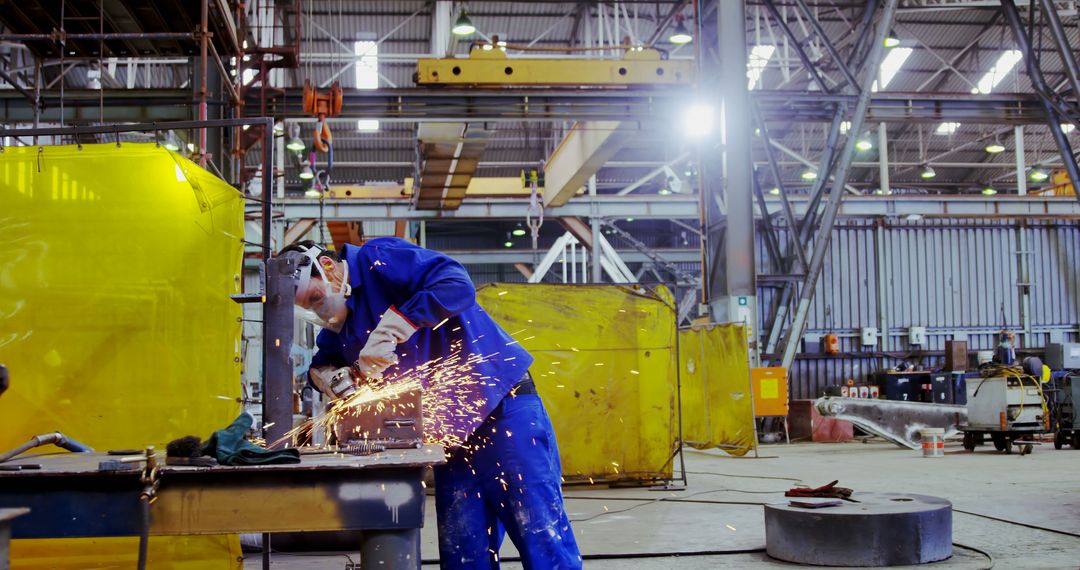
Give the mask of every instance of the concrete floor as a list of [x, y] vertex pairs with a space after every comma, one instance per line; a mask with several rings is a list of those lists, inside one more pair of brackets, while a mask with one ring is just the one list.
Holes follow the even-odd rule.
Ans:
[[[782, 492], [796, 482], [762, 477], [794, 478], [814, 487], [839, 478], [840, 484], [861, 491], [897, 491], [941, 496], [953, 501], [953, 508], [1080, 535], [1080, 451], [1043, 445], [1027, 456], [998, 454], [990, 446], [967, 454], [956, 441], [947, 444], [945, 458], [927, 459], [919, 453], [876, 441], [867, 443], [769, 445], [760, 450], [761, 458], [732, 458], [720, 452], [686, 451], [689, 488], [680, 492], [621, 489], [566, 490], [567, 506], [583, 555], [645, 553], [649, 558], [600, 560], [586, 560], [586, 569], [686, 569], [795, 567], [769, 558], [763, 553], [703, 556], [690, 553], [764, 548], [765, 541], [762, 508], [758, 505], [736, 505], [685, 501], [782, 502]], [[1080, 569], [1080, 538], [1022, 526], [954, 511], [953, 541], [990, 552], [996, 568]], [[343, 556], [303, 556], [275, 555], [273, 567], [283, 569], [338, 568], [346, 562]], [[931, 565], [935, 568], [962, 569], [989, 568], [988, 558], [976, 552], [955, 547], [952, 559]], [[422, 545], [424, 560], [434, 560], [438, 556], [433, 501], [430, 497]], [[507, 540], [501, 557], [510, 559], [517, 553]], [[259, 568], [259, 555], [249, 555], [245, 568]], [[521, 569], [520, 563], [506, 562], [502, 568]]]

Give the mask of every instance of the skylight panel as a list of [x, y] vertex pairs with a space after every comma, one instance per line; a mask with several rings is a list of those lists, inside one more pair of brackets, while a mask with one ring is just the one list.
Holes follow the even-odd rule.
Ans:
[[961, 125], [961, 123], [957, 122], [944, 122], [940, 123], [935, 132], [935, 134], [942, 135], [949, 135], [954, 134]]
[[1007, 50], [1000, 56], [991, 69], [984, 74], [977, 84], [977, 87], [972, 90], [972, 94], [989, 94], [1003, 80], [1022, 58], [1022, 53], [1017, 50]]
[[[354, 54], [358, 57], [354, 66], [357, 89], [377, 89], [379, 85], [378, 64], [378, 42], [369, 40], [354, 41]], [[360, 119], [357, 126], [359, 131], [379, 131], [379, 121], [371, 119]]]
[[775, 46], [771, 45], [757, 45], [752, 48], [748, 58], [747, 74], [749, 82], [749, 89], [754, 89], [759, 85], [764, 70], [775, 51]]
[[885, 89], [898, 73], [907, 59], [913, 52], [913, 48], [899, 47], [891, 49], [888, 54], [882, 62], [879, 72], [879, 78], [873, 84], [872, 91], [877, 91]]

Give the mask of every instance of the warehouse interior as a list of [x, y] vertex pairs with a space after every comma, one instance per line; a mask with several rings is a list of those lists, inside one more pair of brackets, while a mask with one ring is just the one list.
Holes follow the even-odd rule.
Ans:
[[[159, 0], [0, 1], [0, 435], [0, 568], [763, 568], [798, 567], [1078, 568], [1080, 561], [1080, 170], [1073, 145], [1080, 142], [1080, 3], [1054, 0]], [[462, 514], [475, 489], [483, 520]], [[537, 415], [509, 427], [520, 401]]]

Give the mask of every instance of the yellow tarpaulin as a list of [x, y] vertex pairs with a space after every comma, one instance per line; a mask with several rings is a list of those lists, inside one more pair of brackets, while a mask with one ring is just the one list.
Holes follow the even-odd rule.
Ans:
[[569, 481], [650, 481], [672, 476], [672, 455], [677, 441], [675, 359], [676, 328], [671, 296], [664, 288], [657, 292], [622, 286], [575, 286], [540, 284], [501, 284], [482, 287], [477, 294], [479, 303], [536, 358], [531, 371], [556, 430], [565, 478]]
[[683, 437], [686, 444], [699, 449], [717, 447], [733, 455], [742, 456], [756, 445], [754, 434], [748, 359], [745, 330], [741, 325], [728, 324], [693, 328], [679, 331], [683, 420]]
[[[125, 143], [58, 147], [7, 147], [0, 155], [0, 361], [10, 369], [11, 387], [0, 399], [0, 450], [13, 447], [34, 435], [58, 430], [99, 450], [162, 446], [171, 439], [190, 434], [204, 437], [227, 424], [239, 413], [241, 309], [228, 296], [240, 290], [244, 202], [237, 191], [191, 162], [154, 144]], [[13, 541], [13, 568], [133, 568], [138, 540], [123, 538], [101, 540]], [[151, 568], [238, 568], [239, 547], [235, 537], [150, 538]]]

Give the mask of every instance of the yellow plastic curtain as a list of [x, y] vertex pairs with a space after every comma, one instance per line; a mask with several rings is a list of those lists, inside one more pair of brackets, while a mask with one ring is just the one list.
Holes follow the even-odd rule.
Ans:
[[531, 371], [555, 428], [566, 481], [651, 481], [672, 476], [672, 457], [677, 439], [676, 404], [675, 320], [670, 293], [665, 288], [655, 292], [624, 286], [577, 286], [542, 284], [500, 284], [481, 287], [478, 293], [479, 304], [536, 358]]
[[686, 444], [699, 449], [717, 447], [733, 455], [742, 456], [756, 445], [754, 434], [747, 347], [745, 330], [742, 325], [726, 324], [722, 325], [699, 326], [679, 331], [683, 422], [683, 437]]
[[[228, 298], [241, 287], [243, 200], [237, 191], [190, 161], [153, 144], [125, 143], [75, 146], [7, 147], [0, 155], [0, 361], [10, 369], [11, 387], [0, 399], [0, 449], [11, 448], [34, 435], [58, 430], [101, 450], [163, 445], [173, 438], [191, 434], [203, 437], [228, 424], [240, 410], [240, 307]], [[137, 540], [125, 539], [14, 541], [12, 551], [14, 568], [94, 568], [134, 566]], [[150, 542], [152, 568], [236, 568], [239, 548], [235, 537], [153, 537]]]

